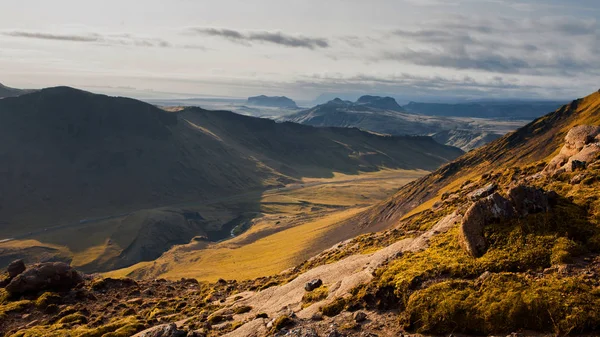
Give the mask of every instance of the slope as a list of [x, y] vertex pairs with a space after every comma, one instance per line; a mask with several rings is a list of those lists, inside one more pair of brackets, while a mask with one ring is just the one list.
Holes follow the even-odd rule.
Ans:
[[494, 169], [511, 165], [525, 165], [542, 160], [547, 160], [552, 155], [559, 150], [565, 136], [572, 127], [583, 124], [589, 124], [596, 125], [600, 124], [600, 91], [563, 106], [554, 112], [539, 118], [514, 132], [507, 135], [483, 147], [467, 153], [456, 160], [443, 166], [434, 172], [401, 188], [395, 196], [373, 208], [360, 216], [360, 223], [385, 223], [389, 225], [396, 223], [409, 212], [414, 213], [426, 209], [442, 197], [443, 193], [449, 189], [460, 185], [473, 177], [490, 171]]

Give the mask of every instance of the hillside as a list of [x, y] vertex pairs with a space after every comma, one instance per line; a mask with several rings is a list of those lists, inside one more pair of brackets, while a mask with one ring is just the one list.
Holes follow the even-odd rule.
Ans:
[[7, 87], [0, 83], [0, 99], [10, 97], [14, 97], [27, 93], [31, 92], [34, 90], [19, 89]]
[[[600, 91], [575, 101], [480, 149], [472, 151], [432, 173], [401, 188], [397, 195], [348, 221], [354, 226], [388, 226], [384, 232], [366, 234], [338, 243], [294, 267], [276, 275], [248, 280], [219, 280], [213, 282], [150, 280], [113, 279], [90, 276], [83, 278], [65, 266], [50, 265], [26, 267], [14, 263], [6, 277], [7, 288], [0, 291], [0, 311], [4, 316], [2, 331], [14, 336], [76, 334], [91, 335], [108, 332], [121, 337], [142, 331], [141, 335], [169, 331], [172, 335], [249, 337], [280, 335], [320, 336], [399, 336], [407, 334], [450, 335], [596, 336], [600, 330], [600, 212]], [[26, 293], [21, 280], [38, 272], [42, 267], [65, 278], [52, 278]], [[60, 296], [42, 292], [46, 290], [59, 292]]]
[[460, 148], [464, 151], [469, 151], [481, 147], [502, 136], [492, 132], [480, 132], [480, 133], [463, 130], [445, 130], [434, 134], [432, 136], [438, 143], [452, 146]]
[[[334, 172], [353, 174], [376, 171], [383, 168], [432, 170], [461, 154], [460, 150], [440, 145], [428, 137], [384, 137], [353, 129], [319, 128], [243, 116], [225, 111], [209, 111], [198, 108], [188, 108], [175, 112], [168, 112], [136, 100], [94, 94], [66, 87], [58, 87], [0, 101], [0, 156], [5, 164], [0, 171], [0, 238], [35, 239], [46, 244], [32, 242], [27, 257], [36, 259], [35, 250], [53, 251], [64, 257], [64, 251], [54, 246], [61, 245], [80, 253], [78, 265], [86, 265], [89, 271], [127, 265], [156, 258], [174, 244], [188, 243], [191, 238], [198, 235], [217, 241], [229, 236], [228, 222], [240, 215], [235, 212], [257, 212], [262, 191], [300, 182], [302, 178], [333, 178]], [[215, 204], [243, 194], [245, 202], [230, 210], [202, 208], [202, 214], [185, 204]], [[2, 264], [19, 255], [11, 248], [3, 252]], [[28, 252], [17, 240], [18, 251]]]

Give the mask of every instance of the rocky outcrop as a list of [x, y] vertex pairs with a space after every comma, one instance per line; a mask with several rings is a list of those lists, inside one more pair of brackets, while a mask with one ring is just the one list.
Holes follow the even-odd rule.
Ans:
[[13, 278], [25, 271], [26, 268], [24, 263], [23, 260], [19, 259], [10, 263], [7, 268], [7, 271], [9, 275], [9, 278]]
[[585, 168], [587, 164], [597, 160], [600, 154], [600, 126], [584, 125], [572, 128], [565, 137], [565, 144], [558, 155], [553, 158], [544, 170], [547, 173], [554, 173], [560, 170], [570, 172]]
[[21, 294], [38, 292], [46, 290], [64, 290], [72, 288], [83, 282], [83, 277], [75, 270], [65, 263], [58, 262], [52, 263], [43, 263], [34, 265], [12, 279], [6, 287], [6, 291], [12, 295], [21, 295]]
[[473, 257], [480, 257], [487, 251], [487, 244], [484, 233], [485, 227], [492, 223], [503, 220], [526, 216], [531, 214], [548, 211], [555, 197], [553, 193], [548, 193], [541, 189], [525, 185], [518, 185], [508, 190], [507, 199], [497, 192], [476, 201], [466, 211], [460, 228], [459, 237], [459, 243], [463, 249]]

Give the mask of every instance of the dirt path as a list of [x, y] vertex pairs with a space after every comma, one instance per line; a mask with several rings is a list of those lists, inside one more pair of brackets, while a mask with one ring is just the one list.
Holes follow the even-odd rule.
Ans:
[[[324, 305], [337, 298], [347, 296], [350, 290], [361, 284], [369, 282], [373, 277], [372, 273], [385, 262], [401, 253], [419, 251], [427, 248], [430, 240], [433, 236], [446, 232], [461, 220], [461, 216], [453, 213], [438, 222], [433, 228], [417, 237], [404, 239], [374, 253], [365, 255], [360, 254], [351, 256], [337, 262], [317, 267], [302, 274], [289, 283], [279, 286], [269, 288], [259, 292], [248, 292], [235, 295], [244, 297], [236, 301], [230, 298], [231, 303], [235, 306], [247, 305], [253, 307], [252, 311], [240, 318], [249, 318], [263, 312], [268, 314], [272, 319], [293, 311], [300, 319], [308, 319]], [[304, 286], [309, 281], [317, 278], [321, 279], [324, 285], [329, 287], [329, 294], [327, 298], [302, 310], [301, 303], [302, 298], [305, 293]], [[262, 336], [266, 331], [262, 319], [257, 319], [249, 322], [226, 336], [234, 337], [253, 336]]]

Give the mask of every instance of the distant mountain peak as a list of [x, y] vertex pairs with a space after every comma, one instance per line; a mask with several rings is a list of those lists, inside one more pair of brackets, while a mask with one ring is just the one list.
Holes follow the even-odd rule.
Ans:
[[269, 107], [285, 108], [292, 109], [297, 109], [298, 107], [296, 103], [291, 99], [285, 96], [271, 96], [262, 95], [258, 96], [248, 97], [247, 103], [250, 105]]
[[369, 95], [364, 95], [359, 98], [356, 102], [357, 104], [366, 105], [376, 108], [387, 110], [404, 111], [402, 107], [398, 104], [394, 98], [390, 97], [375, 96]]

